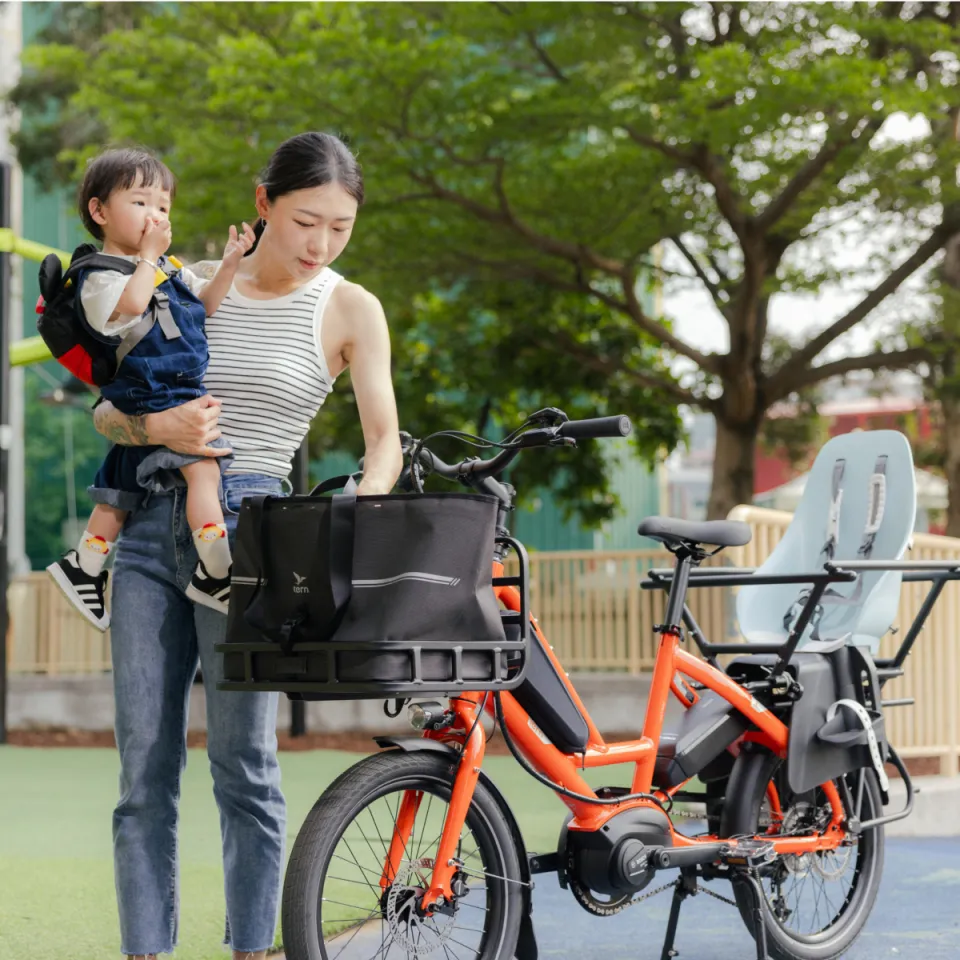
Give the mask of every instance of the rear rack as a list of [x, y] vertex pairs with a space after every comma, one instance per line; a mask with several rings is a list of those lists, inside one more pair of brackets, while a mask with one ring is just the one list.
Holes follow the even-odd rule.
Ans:
[[[707, 640], [686, 603], [682, 612], [684, 624], [705, 657], [715, 665], [715, 655], [735, 653], [758, 654], [777, 654], [779, 661], [774, 673], [780, 673], [795, 651], [825, 589], [831, 583], [855, 581], [861, 571], [903, 571], [902, 582], [931, 582], [932, 586], [894, 657], [874, 659], [880, 684], [903, 675], [903, 665], [941, 593], [948, 582], [960, 579], [960, 563], [955, 561], [903, 560], [852, 560], [837, 562], [828, 562], [818, 571], [781, 575], [757, 574], [757, 568], [693, 569], [689, 571], [689, 587], [719, 587], [784, 584], [808, 584], [812, 587], [806, 602], [786, 640], [781, 643], [746, 642], [712, 643]], [[646, 590], [661, 589], [668, 592], [673, 582], [675, 571], [671, 568], [653, 568], [639, 586]]]

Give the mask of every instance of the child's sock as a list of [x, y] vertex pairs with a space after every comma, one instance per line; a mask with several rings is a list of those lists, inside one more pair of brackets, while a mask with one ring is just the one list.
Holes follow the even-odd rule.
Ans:
[[221, 579], [228, 574], [231, 563], [231, 557], [225, 524], [207, 523], [192, 534], [199, 558], [208, 574], [215, 579]]
[[116, 543], [107, 541], [101, 536], [92, 534], [89, 530], [85, 530], [77, 547], [78, 562], [82, 570], [91, 577], [95, 577], [100, 574]]

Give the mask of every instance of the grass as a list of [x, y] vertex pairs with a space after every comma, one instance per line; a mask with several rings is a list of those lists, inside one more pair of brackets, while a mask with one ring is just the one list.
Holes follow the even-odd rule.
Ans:
[[[35, 749], [0, 746], [0, 960], [98, 960], [119, 955], [119, 935], [113, 884], [111, 817], [117, 794], [118, 758], [113, 749]], [[222, 945], [224, 906], [219, 823], [205, 752], [191, 749], [182, 787], [180, 838], [181, 878], [180, 942], [176, 954], [178, 960], [222, 960], [227, 955]], [[523, 830], [529, 851], [553, 850], [566, 810], [550, 792], [523, 773], [510, 756], [487, 757], [483, 767], [509, 799]], [[359, 759], [360, 755], [334, 751], [280, 753], [284, 790], [288, 804], [288, 850], [312, 804], [336, 775]], [[608, 768], [591, 781], [611, 783], [621, 782]]]

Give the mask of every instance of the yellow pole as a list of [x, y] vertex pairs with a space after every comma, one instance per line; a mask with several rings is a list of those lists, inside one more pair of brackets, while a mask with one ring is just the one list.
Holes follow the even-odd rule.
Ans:
[[[11, 229], [3, 228], [0, 231], [0, 252], [16, 254], [26, 259], [39, 262], [52, 253], [59, 255], [65, 270], [70, 264], [70, 253], [15, 236]], [[10, 366], [23, 366], [46, 361], [52, 359], [52, 355], [40, 336], [33, 336], [11, 344], [9, 350]]]

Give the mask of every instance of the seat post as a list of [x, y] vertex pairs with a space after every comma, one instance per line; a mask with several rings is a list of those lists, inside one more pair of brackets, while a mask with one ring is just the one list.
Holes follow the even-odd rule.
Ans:
[[676, 551], [677, 562], [668, 598], [663, 628], [679, 635], [682, 625], [683, 613], [690, 576], [690, 572], [698, 557], [685, 546], [681, 546]]

